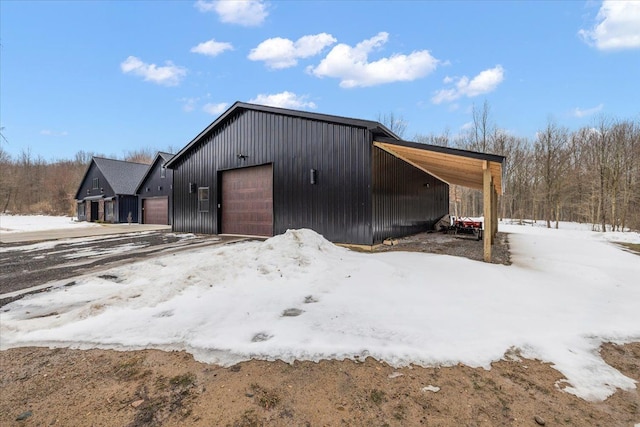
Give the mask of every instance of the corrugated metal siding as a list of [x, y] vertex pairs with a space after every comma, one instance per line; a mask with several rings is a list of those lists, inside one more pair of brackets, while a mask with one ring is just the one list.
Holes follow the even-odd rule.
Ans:
[[[220, 201], [219, 171], [273, 163], [274, 187], [274, 234], [280, 234], [291, 228], [311, 228], [334, 242], [372, 244], [371, 215], [371, 191], [369, 180], [371, 169], [371, 135], [367, 129], [251, 110], [243, 110], [207, 137], [187, 155], [174, 164], [174, 231], [218, 234], [219, 227], [217, 205]], [[197, 212], [197, 193], [188, 193], [189, 183], [195, 183], [197, 187], [209, 187], [212, 204], [209, 213]], [[317, 169], [317, 185], [310, 184], [310, 169]], [[238, 154], [249, 156], [245, 160], [239, 159]]]
[[128, 216], [130, 212], [131, 214], [133, 224], [138, 222], [138, 196], [120, 196], [117, 198], [118, 206], [117, 210], [118, 216], [115, 221], [116, 222], [124, 223], [128, 222]]
[[[172, 222], [172, 205], [173, 193], [172, 189], [173, 181], [173, 170], [169, 169], [166, 169], [165, 178], [161, 178], [161, 171], [164, 160], [161, 158], [153, 164], [153, 168], [139, 187], [139, 192], [138, 196], [142, 199], [155, 197], [166, 196], [168, 197], [169, 208], [168, 219], [170, 225]], [[142, 202], [139, 202], [139, 208], [138, 217], [142, 223]]]
[[444, 215], [448, 213], [448, 192], [449, 186], [445, 183], [379, 148], [373, 147], [373, 207], [374, 243], [379, 243], [387, 238], [404, 236], [432, 229], [435, 223]]

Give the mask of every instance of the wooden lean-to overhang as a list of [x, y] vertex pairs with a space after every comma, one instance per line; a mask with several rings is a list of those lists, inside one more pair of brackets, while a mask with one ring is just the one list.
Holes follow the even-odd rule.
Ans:
[[483, 191], [484, 229], [484, 258], [486, 262], [491, 262], [491, 246], [498, 230], [497, 199], [503, 192], [502, 174], [505, 157], [497, 155], [450, 148], [384, 138], [375, 138], [373, 145], [401, 159], [449, 184], [458, 185]]
[[464, 150], [405, 141], [401, 141], [385, 138], [376, 138], [374, 145], [451, 185], [458, 185], [483, 191], [485, 162], [488, 162], [494, 188], [498, 195], [502, 195], [502, 168], [505, 158], [501, 156]]

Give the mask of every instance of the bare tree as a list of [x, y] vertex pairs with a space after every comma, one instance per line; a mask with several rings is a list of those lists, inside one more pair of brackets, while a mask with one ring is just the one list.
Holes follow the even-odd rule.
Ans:
[[[474, 103], [472, 110], [472, 125], [468, 130], [466, 134], [454, 140], [454, 145], [458, 148], [482, 152], [493, 152], [491, 148], [492, 144], [491, 136], [496, 133], [495, 127], [490, 120], [490, 108], [488, 103], [485, 99], [482, 108], [478, 108]], [[455, 188], [455, 193], [459, 197], [461, 210], [463, 215], [474, 216], [482, 215], [483, 211], [482, 206], [483, 197], [481, 191], [471, 189], [464, 187]]]
[[126, 161], [139, 163], [150, 164], [153, 160], [156, 154], [156, 150], [149, 147], [145, 147], [137, 150], [129, 151], [125, 154], [124, 159]]
[[635, 121], [631, 121], [627, 122], [627, 128], [624, 153], [625, 165], [623, 171], [623, 176], [621, 182], [621, 221], [620, 225], [623, 231], [631, 219], [631, 226], [635, 228], [640, 228], [640, 215], [637, 214], [640, 212], [640, 117]]
[[0, 146], [0, 206], [2, 206], [2, 212], [6, 213], [10, 203], [13, 191], [13, 187], [12, 178], [14, 174], [13, 171], [13, 163], [10, 155], [3, 149], [1, 143]]
[[441, 134], [439, 135], [433, 133], [427, 134], [417, 134], [413, 137], [413, 141], [426, 144], [440, 146], [448, 147], [450, 144], [450, 132], [448, 128]]
[[379, 113], [377, 117], [377, 121], [381, 123], [385, 126], [400, 138], [402, 139], [406, 130], [407, 126], [406, 122], [402, 116], [396, 116], [394, 112], [388, 112], [390, 113], [383, 114]]
[[568, 130], [558, 125], [551, 118], [544, 129], [538, 132], [537, 138], [534, 149], [536, 162], [540, 178], [542, 203], [543, 205], [543, 217], [547, 224], [547, 228], [551, 228], [551, 219], [553, 215], [556, 222], [556, 228], [558, 228], [560, 209], [562, 199], [560, 191], [566, 165], [566, 148], [568, 137]]
[[484, 100], [482, 108], [478, 108], [474, 103], [472, 109], [473, 125], [471, 129], [471, 133], [472, 139], [470, 148], [476, 151], [487, 152], [490, 142], [489, 138], [492, 131], [490, 120], [490, 107], [487, 100]]
[[609, 172], [611, 139], [611, 127], [610, 120], [604, 117], [601, 117], [591, 133], [590, 143], [593, 150], [597, 176], [597, 209], [594, 223], [598, 222], [600, 225], [600, 231], [606, 231], [607, 215], [607, 209], [606, 204], [608, 200], [607, 188], [607, 184]]

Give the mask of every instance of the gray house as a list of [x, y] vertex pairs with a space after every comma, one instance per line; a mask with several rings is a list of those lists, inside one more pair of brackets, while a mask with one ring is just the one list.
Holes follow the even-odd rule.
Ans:
[[173, 171], [166, 168], [166, 164], [173, 156], [173, 154], [163, 152], [159, 152], [156, 156], [142, 179], [135, 190], [139, 197], [139, 222], [147, 224], [161, 224], [168, 225], [172, 224], [172, 207]]
[[148, 165], [144, 164], [97, 157], [93, 157], [87, 169], [76, 194], [78, 221], [101, 221], [115, 223], [138, 222], [139, 215], [138, 198], [136, 194], [136, 186], [141, 181], [148, 169]]

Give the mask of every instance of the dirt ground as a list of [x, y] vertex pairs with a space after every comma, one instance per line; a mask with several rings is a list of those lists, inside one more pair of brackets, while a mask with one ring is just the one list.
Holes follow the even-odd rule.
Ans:
[[[397, 369], [369, 358], [361, 361], [284, 362], [249, 361], [227, 368], [197, 362], [186, 352], [89, 350], [53, 349], [28, 347], [0, 351], [0, 426], [13, 426], [289, 426], [569, 426], [633, 427], [640, 422], [640, 392], [619, 390], [605, 402], [588, 402], [562, 391], [562, 375], [548, 364], [521, 358], [510, 352], [488, 370], [463, 366], [422, 368], [416, 366]], [[404, 250], [431, 252], [482, 259], [482, 243], [465, 237], [431, 233], [397, 240], [393, 246], [381, 246], [375, 251]], [[608, 363], [629, 377], [640, 381], [640, 342], [620, 346], [606, 343], [600, 353]], [[494, 249], [494, 262], [509, 264], [508, 235], [499, 233]]]
[[[361, 362], [348, 361], [299, 362], [288, 364], [281, 362], [249, 361], [227, 368], [195, 362], [188, 353], [151, 350], [129, 352], [34, 348], [13, 349], [0, 352], [0, 426], [406, 426], [630, 426], [640, 423], [640, 394], [636, 391], [618, 391], [604, 402], [588, 402], [560, 390], [558, 386], [562, 376], [547, 364], [510, 355], [487, 370], [463, 366], [426, 368], [412, 367], [397, 369], [369, 358]], [[601, 350], [606, 361], [631, 378], [640, 379], [640, 342], [621, 346], [606, 344]]]
[[[438, 232], [427, 232], [409, 236], [390, 240], [391, 245], [385, 244], [376, 247], [373, 252], [400, 251], [406, 251], [432, 253], [463, 257], [479, 261], [483, 261], [484, 257], [484, 242], [481, 240], [477, 240], [471, 235], [457, 235]], [[496, 236], [492, 249], [492, 263], [511, 265], [509, 248], [508, 233], [503, 233], [499, 232]]]

